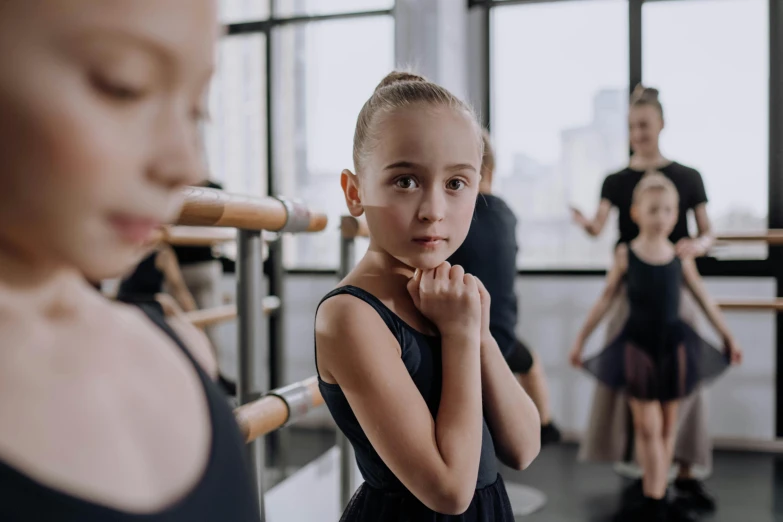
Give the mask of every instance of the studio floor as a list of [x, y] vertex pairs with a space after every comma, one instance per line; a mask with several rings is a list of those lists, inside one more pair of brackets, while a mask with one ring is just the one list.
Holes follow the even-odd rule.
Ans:
[[[541, 511], [517, 520], [528, 522], [608, 522], [619, 507], [619, 496], [624, 486], [630, 483], [615, 473], [611, 465], [578, 463], [576, 459], [578, 449], [576, 445], [562, 445], [553, 447], [546, 447], [530, 468], [522, 472], [504, 470], [504, 476], [510, 482], [516, 482], [540, 489], [548, 495], [548, 503]], [[757, 453], [737, 452], [716, 452], [714, 456], [714, 472], [706, 483], [708, 490], [714, 494], [718, 501], [718, 510], [714, 515], [704, 516], [701, 520], [716, 522], [783, 522], [783, 456]]]
[[[556, 446], [546, 447], [530, 468], [522, 472], [503, 469], [503, 475], [508, 483], [518, 483], [539, 489], [547, 495], [548, 501], [543, 509], [531, 515], [516, 518], [521, 522], [609, 522], [619, 506], [619, 498], [623, 489], [629, 482], [615, 473], [611, 465], [580, 463], [576, 461], [577, 445], [567, 444]], [[711, 522], [783, 522], [783, 455], [758, 453], [717, 451], [714, 456], [714, 471], [706, 483], [709, 490], [718, 498], [718, 509], [716, 513], [699, 519]], [[335, 444], [334, 432], [289, 428], [289, 467], [299, 467], [316, 458]]]

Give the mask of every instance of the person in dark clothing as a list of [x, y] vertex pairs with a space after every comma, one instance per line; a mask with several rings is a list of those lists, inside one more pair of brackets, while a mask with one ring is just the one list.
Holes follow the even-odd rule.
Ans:
[[354, 135], [354, 172], [344, 169], [340, 178], [349, 212], [356, 217], [366, 214], [370, 243], [362, 259], [320, 303], [315, 316], [315, 357], [319, 388], [332, 417], [353, 448], [363, 481], [343, 513], [341, 522], [512, 522], [514, 516], [497, 461], [517, 469], [525, 469], [540, 451], [539, 415], [533, 403], [512, 375], [489, 328], [490, 297], [478, 279], [446, 261], [468, 234], [479, 188], [482, 151], [479, 123], [469, 106], [442, 87], [414, 74], [394, 71], [382, 80], [360, 111]]
[[[629, 507], [618, 514], [616, 521], [663, 522], [683, 522], [695, 519], [678, 504], [668, 505], [666, 497], [669, 470], [673, 459], [678, 410], [681, 400], [691, 394], [699, 384], [707, 382], [719, 375], [732, 363], [741, 363], [742, 353], [727, 326], [722, 313], [708, 293], [692, 258], [678, 256], [674, 243], [668, 239], [677, 221], [678, 193], [673, 183], [663, 174], [651, 173], [638, 184], [633, 192], [631, 214], [640, 231], [635, 240], [617, 247], [615, 261], [608, 275], [604, 292], [591, 310], [570, 354], [571, 364], [586, 369], [608, 388], [625, 390], [634, 420], [636, 449], [643, 471], [643, 503]], [[583, 346], [610, 307], [623, 279], [626, 281], [630, 313], [620, 333], [597, 355], [582, 361]], [[684, 284], [692, 292], [696, 300], [723, 340], [721, 348], [715, 348], [701, 338], [680, 316], [680, 300]]]
[[177, 217], [183, 187], [200, 182], [204, 169], [198, 149], [198, 125], [206, 98], [220, 29], [217, 0], [42, 0], [5, 0], [0, 3], [0, 153], [4, 186], [0, 194], [0, 451], [0, 519], [4, 522], [54, 521], [69, 522], [259, 522], [259, 500], [244, 441], [231, 408], [215, 382], [217, 365], [203, 334], [191, 324], [164, 314], [154, 301], [126, 304], [103, 298], [89, 283], [120, 277], [138, 263], [160, 225]]
[[[606, 177], [601, 192], [602, 206], [607, 202], [618, 210], [618, 221], [619, 237], [617, 243], [627, 244], [639, 235], [639, 227], [631, 218], [631, 202], [633, 191], [646, 172], [629, 167]], [[657, 170], [671, 180], [680, 195], [679, 213], [685, 217], [692, 209], [697, 215], [697, 223], [708, 201], [703, 181], [699, 172], [694, 169], [672, 161]], [[679, 219], [672, 231], [669, 239], [674, 243], [679, 245], [678, 251], [684, 255], [703, 255], [712, 242], [712, 235], [704, 232], [694, 245], [689, 233], [686, 219]], [[709, 230], [709, 226], [702, 225], [702, 230]]]
[[[629, 112], [629, 137], [633, 153], [628, 167], [607, 177], [602, 185], [600, 205], [594, 218], [588, 219], [577, 209], [572, 209], [575, 222], [594, 238], [604, 230], [612, 206], [618, 209], [618, 245], [626, 245], [637, 236], [639, 229], [630, 214], [633, 190], [649, 171], [658, 171], [673, 183], [679, 195], [678, 219], [668, 239], [675, 244], [678, 255], [684, 257], [700, 257], [706, 254], [715, 241], [707, 211], [708, 197], [699, 171], [663, 157], [659, 144], [660, 135], [664, 128], [663, 108], [659, 98], [659, 90], [638, 85], [631, 96]], [[681, 426], [675, 451], [675, 461], [679, 463], [679, 473], [674, 487], [683, 502], [700, 511], [715, 511], [716, 501], [692, 472], [695, 464], [710, 468], [712, 447], [706, 424], [705, 401], [703, 394], [698, 391], [681, 402]], [[591, 414], [592, 419], [583, 443], [581, 457], [586, 460], [621, 460], [633, 441], [632, 426], [628, 417], [628, 410], [620, 405], [622, 395], [597, 387]], [[613, 330], [620, 327], [628, 311], [628, 301], [622, 289], [618, 294], [613, 316], [609, 320], [609, 336], [614, 335]], [[681, 316], [690, 323], [695, 323], [698, 306], [687, 291], [682, 297]], [[688, 214], [693, 213], [698, 230], [698, 237], [692, 238], [688, 230]], [[633, 495], [641, 492], [641, 481], [636, 481], [630, 490]], [[611, 426], [627, 426], [628, 430], [611, 430]]]
[[[704, 256], [715, 242], [706, 208], [708, 201], [702, 177], [698, 171], [664, 157], [660, 150], [659, 143], [660, 134], [664, 127], [663, 110], [657, 89], [643, 87], [639, 85], [632, 96], [629, 117], [630, 137], [633, 153], [628, 167], [607, 177], [603, 183], [599, 208], [594, 218], [588, 219], [577, 208], [572, 208], [574, 221], [591, 236], [598, 236], [603, 230], [612, 207], [618, 208], [618, 244], [627, 243], [638, 235], [639, 229], [632, 219], [630, 213], [633, 190], [645, 173], [653, 170], [662, 173], [672, 181], [679, 193], [679, 217], [669, 239], [676, 245], [678, 255], [696, 257]], [[692, 239], [688, 229], [687, 219], [690, 210], [694, 215], [699, 235]]]
[[[184, 312], [194, 311], [196, 307], [196, 302], [185, 283], [173, 249], [168, 245], [160, 244], [135, 267], [134, 271], [120, 281], [117, 299], [124, 302], [147, 301], [156, 298], [166, 290], [174, 299], [177, 306]], [[167, 307], [168, 300], [164, 299], [160, 301], [168, 316], [176, 312]]]
[[494, 152], [488, 132], [483, 131], [484, 153], [482, 164], [482, 177], [473, 220], [467, 238], [448, 260], [453, 264], [459, 265], [482, 281], [491, 297], [490, 329], [512, 371], [536, 405], [541, 419], [541, 444], [560, 442], [561, 436], [560, 431], [552, 421], [549, 403], [549, 395], [545, 372], [539, 358], [515, 335], [518, 321], [518, 303], [515, 289], [518, 247], [516, 234], [517, 218], [504, 200], [491, 193], [495, 165]]

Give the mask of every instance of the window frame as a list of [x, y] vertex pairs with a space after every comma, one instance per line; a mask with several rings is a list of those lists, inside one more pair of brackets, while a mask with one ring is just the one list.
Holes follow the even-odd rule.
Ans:
[[[783, 229], [783, 154], [778, 153], [783, 150], [783, 6], [776, 0], [769, 0], [769, 121], [768, 228]], [[273, 28], [283, 25], [300, 24], [329, 20], [383, 16], [394, 16], [394, 5], [386, 9], [328, 14], [275, 17], [273, 0], [268, 0], [270, 4], [270, 16], [264, 20], [252, 20], [225, 24], [225, 39], [235, 35], [264, 32], [266, 39], [266, 105], [267, 195], [278, 194], [274, 163], [274, 114], [272, 107], [273, 73]], [[712, 277], [774, 277], [777, 282], [777, 297], [783, 297], [783, 247], [770, 246], [768, 258], [764, 260], [720, 260], [712, 258], [701, 258], [697, 262], [701, 274]], [[572, 0], [467, 0], [467, 8], [481, 11], [481, 40], [474, 43], [481, 47], [481, 78], [482, 116], [484, 125], [490, 128], [491, 82], [489, 71], [491, 60], [490, 10], [494, 8], [515, 5], [568, 1]], [[645, 2], [685, 2], [698, 0], [628, 0], [629, 14], [629, 91], [642, 80], [642, 9]], [[281, 294], [283, 274], [329, 275], [336, 274], [336, 270], [284, 269], [282, 262], [282, 249], [277, 241], [270, 250], [270, 258], [267, 264], [271, 294]], [[783, 314], [778, 313], [777, 320], [776, 436], [783, 437]], [[593, 277], [605, 275], [605, 270], [578, 270], [523, 269], [517, 272], [521, 275], [530, 275], [576, 277]], [[282, 342], [282, 321], [270, 320], [270, 337], [272, 348]], [[279, 366], [271, 349], [272, 387], [283, 385], [274, 377], [282, 377], [282, 372], [274, 371]]]
[[[332, 14], [302, 15], [286, 17], [276, 17], [274, 0], [264, 0], [269, 2], [269, 18], [261, 20], [250, 20], [223, 24], [224, 32], [222, 38], [229, 38], [242, 35], [263, 33], [265, 37], [265, 81], [266, 98], [264, 102], [267, 117], [266, 126], [266, 194], [271, 197], [281, 194], [280, 185], [275, 168], [275, 138], [276, 112], [273, 108], [275, 39], [272, 34], [275, 28], [283, 26], [335, 20], [375, 17], [394, 17], [395, 1], [390, 8], [364, 11], [342, 12]], [[270, 389], [274, 389], [285, 385], [285, 355], [284, 320], [285, 308], [282, 304], [280, 310], [269, 319], [269, 359], [268, 364]], [[269, 256], [265, 264], [265, 274], [268, 278], [268, 295], [284, 295], [284, 279], [287, 274], [314, 272], [320, 274], [337, 274], [337, 267], [332, 270], [313, 271], [292, 269], [286, 269], [283, 264], [283, 248], [282, 241], [278, 240], [269, 244]], [[273, 441], [280, 435], [272, 434], [269, 439]]]
[[[783, 229], [783, 153], [783, 96], [783, 5], [776, 0], [768, 0], [769, 26], [769, 97], [768, 206], [768, 229]], [[777, 297], [783, 297], [783, 248], [770, 245], [767, 260], [721, 260], [713, 258], [701, 258], [696, 261], [702, 275], [712, 277], [758, 277], [775, 278], [777, 285]], [[467, 0], [468, 9], [481, 10], [482, 40], [476, 44], [481, 46], [485, 76], [482, 90], [483, 124], [491, 129], [491, 77], [489, 69], [491, 62], [491, 9], [514, 5], [572, 1], [568, 0]], [[629, 93], [642, 79], [642, 13], [644, 4], [654, 2], [691, 2], [699, 0], [628, 0], [629, 32]], [[778, 313], [776, 321], [776, 437], [783, 437], [783, 313]], [[593, 277], [605, 274], [605, 270], [569, 270], [525, 269], [517, 271], [521, 275], [529, 275]]]
[[[275, 167], [275, 137], [276, 115], [273, 105], [275, 71], [274, 60], [275, 45], [273, 34], [274, 29], [283, 26], [314, 23], [324, 21], [374, 17], [390, 17], [394, 20], [394, 11], [396, 2], [392, 2], [391, 7], [385, 9], [345, 12], [340, 12], [332, 14], [302, 15], [286, 17], [276, 17], [274, 0], [266, 0], [269, 4], [269, 18], [262, 20], [252, 20], [228, 23], [223, 25], [225, 32], [222, 38], [229, 38], [241, 35], [261, 33], [265, 35], [266, 45], [265, 69], [266, 96], [265, 105], [267, 117], [266, 126], [266, 163], [267, 176], [266, 183], [268, 197], [282, 194]], [[270, 260], [267, 265], [273, 273], [279, 273], [281, 278], [283, 273], [314, 272], [310, 269], [288, 269], [283, 266], [282, 253], [282, 248], [273, 248], [280, 242], [276, 242], [270, 250]], [[270, 292], [275, 292], [277, 284], [271, 283]], [[337, 266], [332, 270], [322, 271], [336, 274]]]
[[[771, 22], [770, 31], [770, 85], [769, 98], [770, 112], [768, 200], [768, 228], [783, 228], [783, 161], [779, 168], [775, 167], [776, 155], [772, 144], [777, 142], [774, 130], [777, 122], [772, 121], [776, 115], [775, 108], [780, 105], [777, 95], [773, 96], [773, 89], [780, 89], [783, 85], [772, 73], [775, 64], [774, 60], [783, 58], [783, 52], [776, 50], [773, 43], [778, 36], [773, 33], [777, 30]], [[485, 71], [485, 79], [482, 91], [482, 124], [491, 130], [491, 74], [490, 67], [492, 62], [491, 49], [491, 11], [495, 8], [502, 8], [507, 6], [562, 2], [569, 2], [574, 0], [468, 0], [468, 8], [482, 10], [482, 41], [477, 44], [481, 45]], [[704, 276], [753, 277], [775, 277], [775, 259], [774, 250], [771, 246], [767, 259], [749, 260], [721, 260], [713, 258], [703, 258], [696, 260], [700, 270]], [[628, 93], [632, 91], [634, 86], [642, 82], [642, 12], [644, 3], [657, 2], [691, 2], [699, 0], [627, 0], [629, 11], [629, 72]], [[519, 275], [536, 275], [593, 276], [606, 274], [606, 270], [596, 269], [548, 269], [543, 267], [519, 269]], [[770, 0], [770, 23], [776, 9], [775, 0]]]
[[269, 18], [262, 20], [253, 20], [224, 24], [225, 32], [223, 38], [229, 38], [240, 35], [264, 33], [266, 41], [266, 58], [265, 62], [266, 74], [267, 145], [267, 194], [271, 196], [279, 194], [279, 183], [276, 179], [274, 168], [274, 113], [272, 100], [274, 85], [274, 68], [273, 64], [274, 48], [272, 33], [274, 28], [282, 26], [333, 20], [386, 16], [393, 17], [394, 5], [390, 8], [379, 10], [344, 12], [331, 14], [305, 15], [286, 17], [275, 17], [275, 1], [266, 0], [269, 4]]

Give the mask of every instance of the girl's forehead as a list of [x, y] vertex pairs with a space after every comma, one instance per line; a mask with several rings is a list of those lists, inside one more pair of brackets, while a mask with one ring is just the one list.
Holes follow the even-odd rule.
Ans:
[[377, 123], [376, 134], [377, 145], [376, 150], [381, 155], [411, 154], [434, 157], [441, 155], [448, 156], [453, 160], [459, 162], [471, 162], [480, 161], [481, 139], [476, 126], [464, 112], [447, 107], [434, 107], [423, 110], [411, 107], [396, 110], [381, 117]]
[[654, 187], [643, 191], [640, 195], [640, 203], [647, 204], [658, 204], [664, 202], [669, 203], [669, 202], [673, 203], [677, 200], [676, 195], [669, 190], [661, 187]]

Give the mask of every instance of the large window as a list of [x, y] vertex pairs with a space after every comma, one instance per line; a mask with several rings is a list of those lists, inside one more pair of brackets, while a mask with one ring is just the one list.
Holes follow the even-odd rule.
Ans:
[[[660, 90], [667, 125], [660, 140], [663, 155], [701, 171], [709, 199], [708, 211], [717, 232], [757, 232], [767, 228], [769, 181], [769, 0], [695, 0], [643, 1], [640, 24], [628, 24], [640, 0], [551, 0], [543, 1], [497, 3], [491, 10], [490, 45], [491, 66], [490, 123], [498, 154], [498, 186], [519, 216], [520, 268], [552, 270], [604, 268], [608, 264], [616, 229], [614, 213], [600, 239], [590, 239], [570, 221], [568, 206], [572, 204], [591, 216], [597, 208], [603, 177], [628, 163], [627, 107], [631, 76]], [[719, 245], [711, 255], [734, 259], [767, 259], [766, 244]], [[629, 42], [639, 42], [642, 52], [630, 57]], [[474, 0], [480, 6], [494, 3]], [[691, 233], [697, 232], [691, 216]]]
[[343, 169], [353, 169], [352, 146], [356, 118], [362, 106], [380, 80], [393, 68], [394, 33], [393, 19], [388, 16], [323, 21], [279, 27], [273, 31], [274, 66], [273, 100], [275, 129], [274, 136], [274, 170], [284, 195], [299, 198], [327, 213], [330, 224], [325, 232], [285, 237], [284, 262], [288, 268], [336, 268], [339, 263], [338, 217], [346, 212], [345, 200], [340, 187], [340, 174]]
[[227, 37], [220, 42], [216, 73], [211, 86], [210, 97], [210, 118], [205, 127], [206, 154], [211, 179], [220, 183], [229, 192], [262, 196], [267, 194], [266, 107], [266, 79], [265, 48], [266, 40], [264, 34], [251, 34]]
[[219, 44], [216, 73], [210, 89], [210, 118], [204, 127], [205, 152], [211, 179], [222, 184], [227, 191], [242, 194], [284, 196], [303, 200], [310, 207], [328, 213], [329, 224], [325, 232], [284, 237], [284, 264], [286, 268], [335, 270], [338, 266], [339, 248], [338, 230], [339, 218], [346, 210], [339, 180], [342, 169], [352, 169], [352, 141], [355, 123], [361, 107], [378, 83], [394, 66], [394, 0], [219, 0], [220, 18], [227, 32]]
[[627, 124], [628, 62], [628, 4], [626, 0], [575, 0], [562, 2], [500, 6], [492, 9], [491, 28], [491, 127], [497, 155], [496, 192], [502, 192], [519, 218], [518, 237], [520, 248], [518, 266], [528, 268], [592, 268], [605, 266], [610, 258], [614, 238], [612, 229], [598, 241], [592, 240], [571, 223], [569, 205], [575, 205], [590, 214], [597, 208], [603, 177], [627, 163], [628, 153]]
[[[769, 63], [768, 0], [687, 0], [644, 4], [643, 12], [643, 78], [645, 83], [660, 88], [667, 126], [662, 135], [661, 146], [664, 155], [698, 169], [703, 177], [709, 200], [708, 210], [716, 230], [723, 232], [763, 231], [767, 226], [768, 202]], [[717, 251], [721, 256], [747, 258], [766, 257], [766, 245], [744, 245], [740, 243]]]

